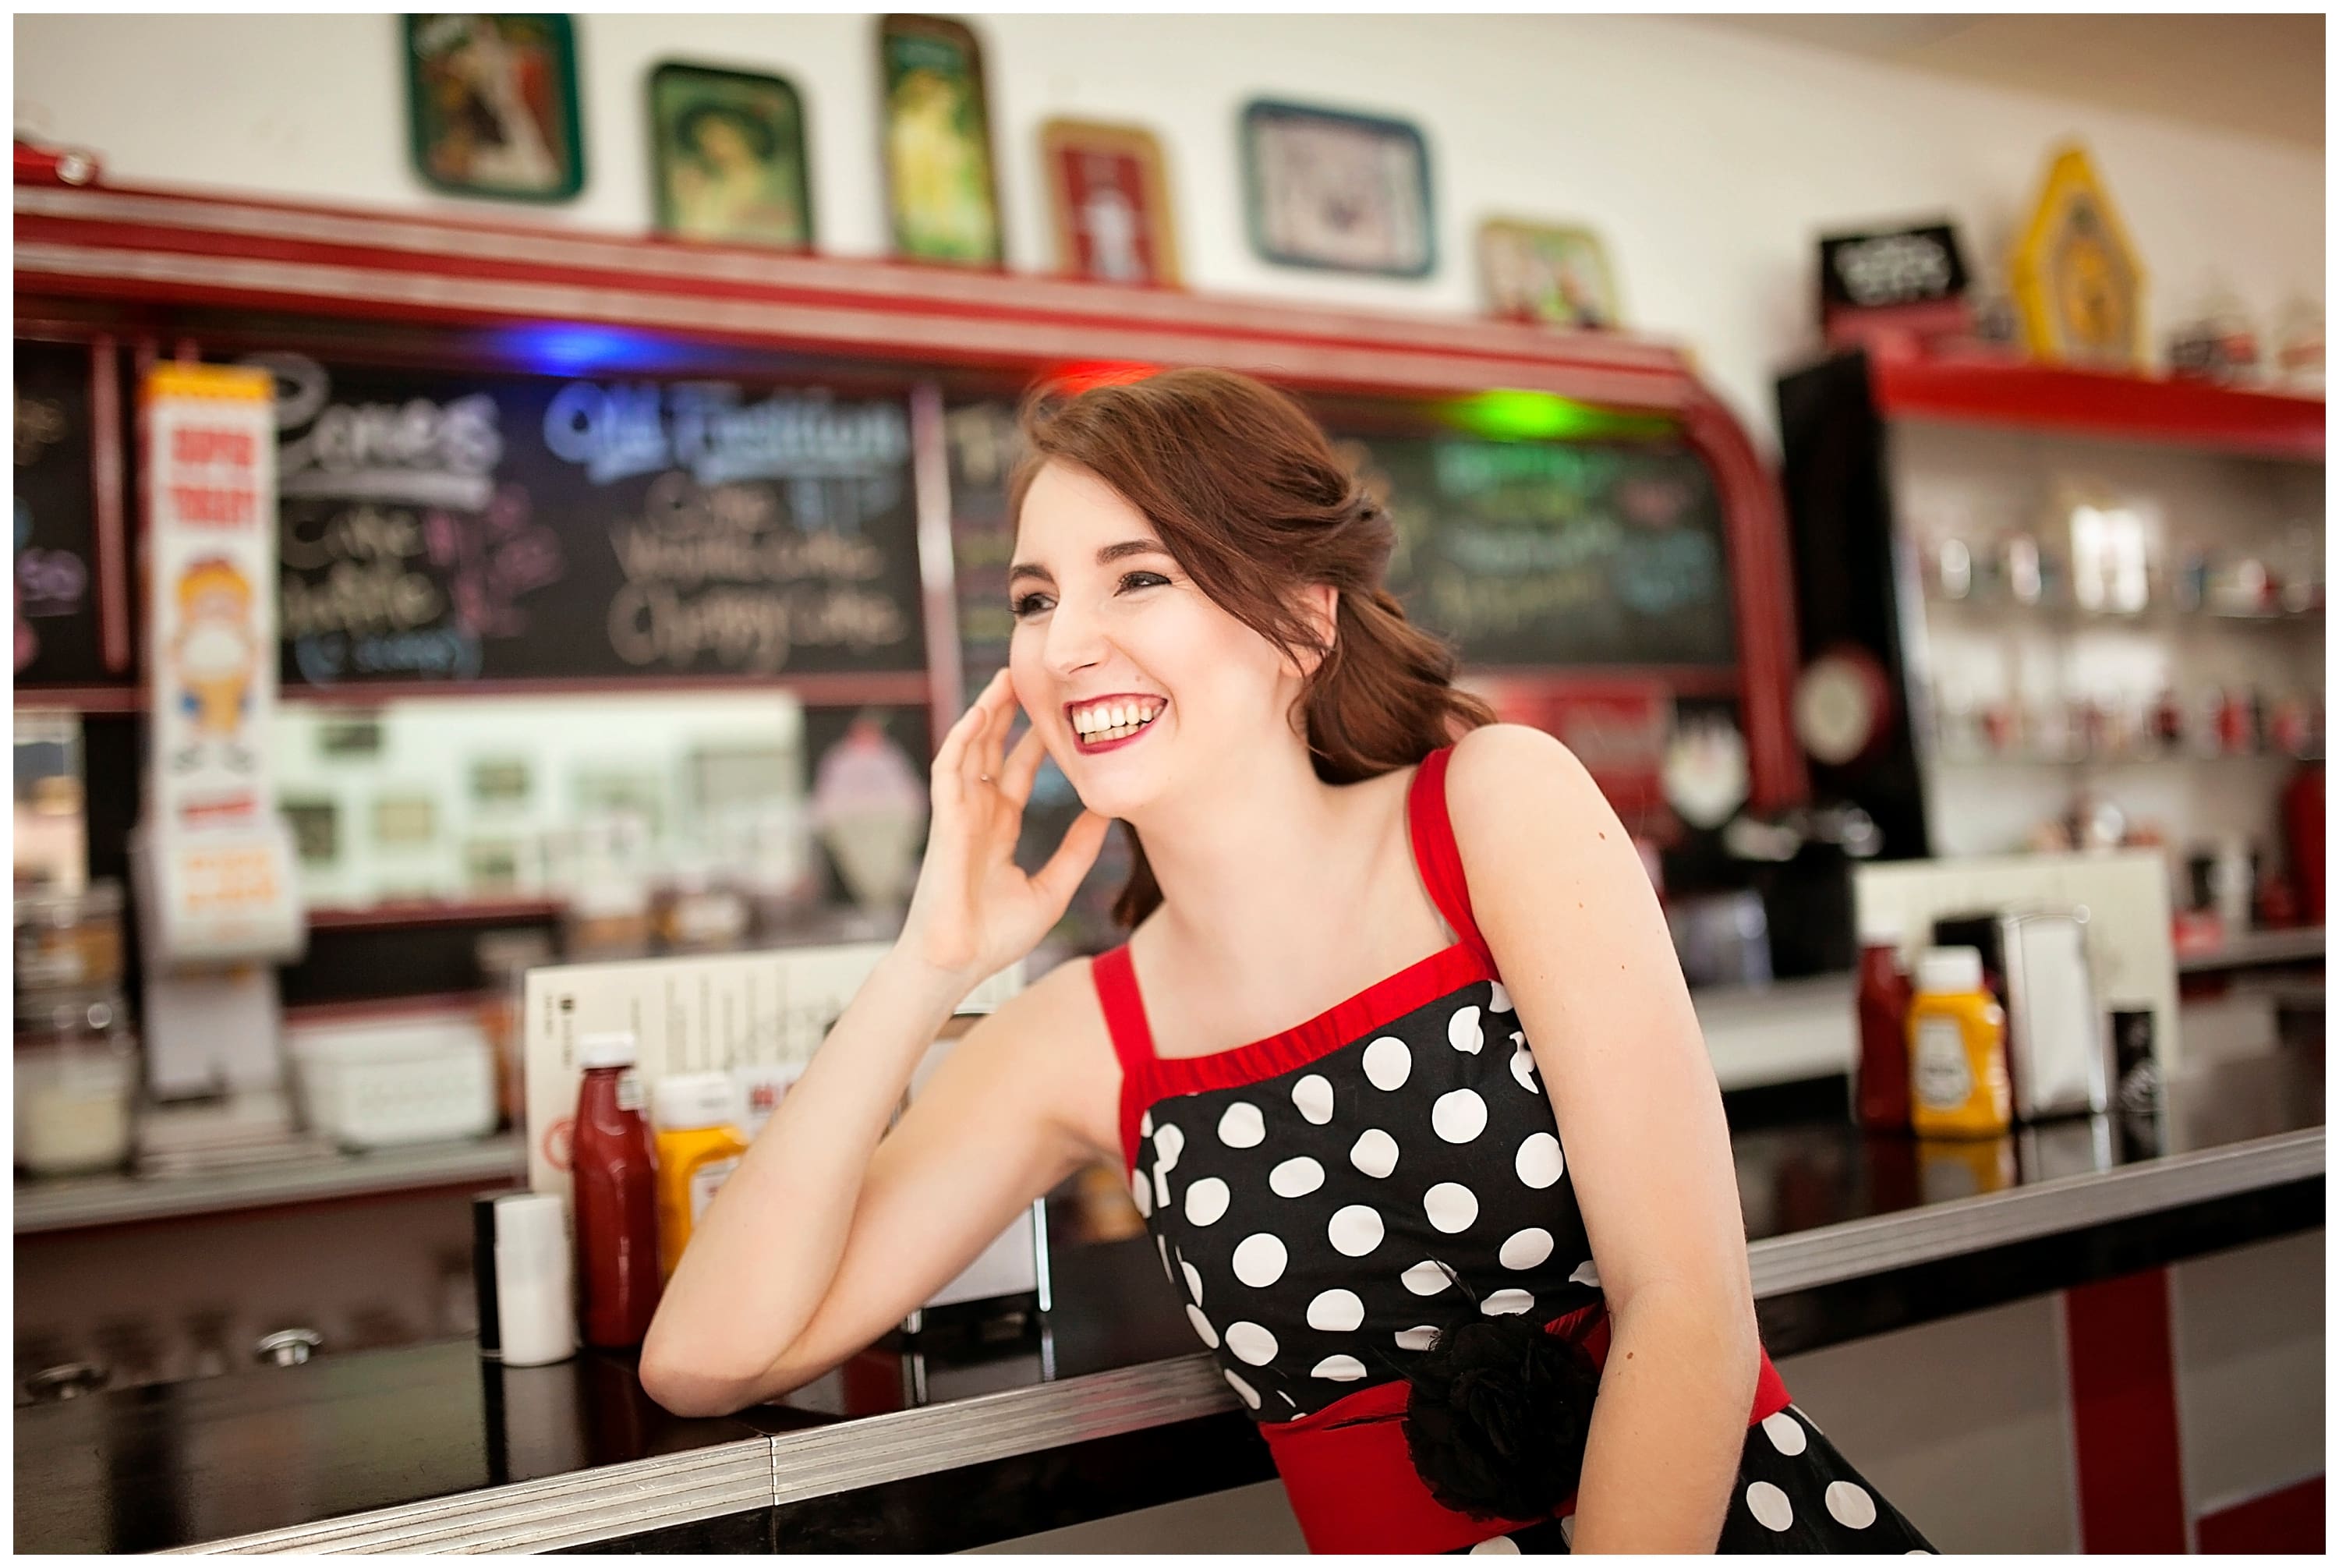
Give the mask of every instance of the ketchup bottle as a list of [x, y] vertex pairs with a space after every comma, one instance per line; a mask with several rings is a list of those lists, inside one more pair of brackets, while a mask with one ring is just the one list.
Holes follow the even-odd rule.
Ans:
[[587, 1034], [578, 1040], [578, 1062], [584, 1070], [572, 1139], [572, 1176], [585, 1344], [599, 1348], [637, 1346], [645, 1336], [661, 1291], [656, 1208], [656, 1168], [650, 1132], [643, 1113], [646, 1093], [636, 1067], [637, 1043], [632, 1031]]
[[1861, 1126], [1872, 1130], [1905, 1130], [1910, 1126], [1910, 1090], [1905, 1021], [1912, 993], [1910, 981], [1898, 961], [1899, 931], [1872, 929], [1863, 932], [1858, 980], [1857, 1008], [1859, 1050], [1856, 1073], [1855, 1114]]

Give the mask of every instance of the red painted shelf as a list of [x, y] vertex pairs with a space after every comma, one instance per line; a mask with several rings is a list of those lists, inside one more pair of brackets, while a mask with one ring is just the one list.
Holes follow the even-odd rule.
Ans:
[[2320, 398], [2243, 390], [2199, 380], [2127, 375], [1982, 356], [1909, 357], [1878, 353], [1870, 361], [1878, 410], [1887, 418], [1939, 419], [2062, 431], [2082, 435], [2318, 462], [2324, 457], [2325, 404]]

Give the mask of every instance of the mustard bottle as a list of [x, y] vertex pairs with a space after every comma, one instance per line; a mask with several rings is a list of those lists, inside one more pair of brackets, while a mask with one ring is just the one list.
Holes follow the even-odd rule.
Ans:
[[1960, 946], [1928, 949], [1919, 961], [1916, 991], [1908, 1013], [1907, 1034], [1910, 1056], [1911, 1129], [1918, 1137], [1996, 1138], [2011, 1127], [2011, 1094], [2005, 1051], [2004, 1013], [1985, 987], [1979, 949]]
[[656, 1172], [656, 1188], [662, 1277], [671, 1278], [695, 1227], [723, 1181], [735, 1170], [748, 1147], [734, 1127], [735, 1092], [727, 1073], [672, 1074], [654, 1085], [652, 1103]]

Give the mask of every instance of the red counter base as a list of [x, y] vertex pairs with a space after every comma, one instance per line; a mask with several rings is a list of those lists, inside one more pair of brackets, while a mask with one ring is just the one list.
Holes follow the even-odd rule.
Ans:
[[2325, 1545], [2324, 1477], [2318, 1475], [2198, 1517], [2196, 1527], [2199, 1551], [2204, 1553], [2324, 1553]]

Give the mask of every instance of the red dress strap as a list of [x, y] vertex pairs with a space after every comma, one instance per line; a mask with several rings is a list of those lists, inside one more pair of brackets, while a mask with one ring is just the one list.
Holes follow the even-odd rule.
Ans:
[[1157, 1057], [1128, 945], [1124, 942], [1093, 957], [1091, 971], [1114, 1050], [1121, 1067], [1120, 1129], [1126, 1169], [1133, 1169], [1139, 1124], [1147, 1110], [1148, 1090]]
[[1408, 817], [1411, 843], [1420, 876], [1438, 910], [1466, 948], [1484, 963], [1489, 974], [1498, 973], [1491, 950], [1473, 918], [1464, 871], [1446, 803], [1446, 776], [1454, 748], [1449, 745], [1431, 752], [1421, 763], [1409, 789]]

